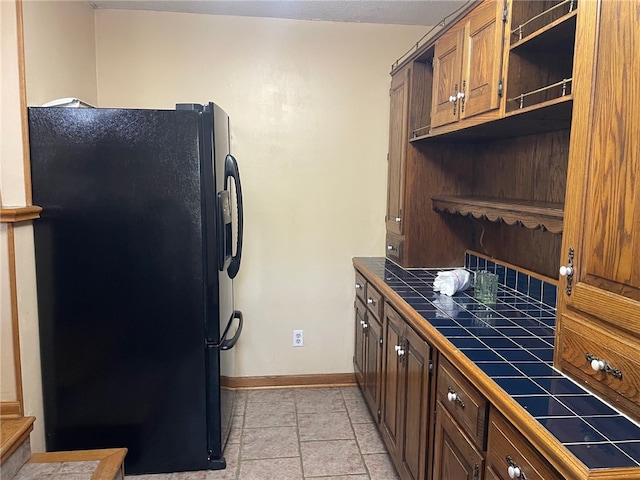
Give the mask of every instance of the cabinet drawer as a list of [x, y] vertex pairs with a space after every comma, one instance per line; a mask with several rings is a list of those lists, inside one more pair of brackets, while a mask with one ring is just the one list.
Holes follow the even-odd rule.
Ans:
[[[489, 429], [488, 434], [487, 469], [493, 477], [499, 480], [509, 480], [513, 478], [525, 478], [529, 480], [564, 480], [546, 460], [533, 448], [529, 442], [502, 417], [497, 411], [492, 409], [490, 415]], [[515, 476], [515, 468], [521, 472], [520, 476]]]
[[469, 438], [483, 451], [485, 447], [486, 424], [488, 409], [488, 402], [475, 388], [472, 384], [465, 379], [457, 369], [441, 356], [438, 372], [437, 385], [438, 398], [443, 406], [460, 425]]
[[640, 417], [640, 358], [637, 353], [640, 345], [620, 332], [615, 332], [598, 327], [587, 319], [564, 314], [559, 327], [557, 359], [560, 369], [586, 383], [593, 389], [610, 399], [615, 404], [623, 404], [636, 415]]
[[395, 235], [391, 233], [387, 233], [386, 238], [386, 257], [398, 263], [402, 264], [403, 260], [403, 250], [404, 240], [402, 236]]
[[382, 296], [375, 287], [368, 283], [367, 282], [366, 289], [366, 298], [365, 302], [370, 312], [380, 321], [383, 317], [383, 306], [384, 302]]
[[355, 275], [355, 289], [356, 297], [360, 299], [363, 303], [366, 302], [365, 293], [366, 283], [365, 279], [360, 272], [356, 270]]

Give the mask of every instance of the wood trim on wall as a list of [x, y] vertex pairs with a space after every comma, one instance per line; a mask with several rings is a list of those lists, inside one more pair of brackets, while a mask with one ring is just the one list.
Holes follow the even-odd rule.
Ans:
[[16, 399], [19, 404], [19, 414], [22, 415], [24, 406], [20, 349], [19, 321], [18, 306], [16, 264], [14, 224], [9, 223], [7, 227], [8, 261], [11, 310], [11, 320], [13, 343], [13, 350], [16, 390]]
[[17, 418], [22, 416], [22, 408], [20, 402], [16, 401], [4, 401], [0, 403], [0, 418], [6, 419], [7, 418]]
[[30, 162], [30, 154], [28, 128], [28, 117], [26, 91], [26, 78], [25, 67], [24, 44], [23, 13], [22, 0], [16, 0], [16, 14], [18, 69], [20, 97], [22, 139], [23, 151], [23, 163], [25, 195], [25, 201], [28, 206], [32, 205], [32, 192]]
[[356, 385], [355, 373], [343, 373], [341, 374], [319, 374], [297, 375], [267, 376], [239, 377], [221, 377], [221, 385], [231, 388], [257, 388], [280, 387], [312, 387], [347, 386]]
[[41, 207], [37, 206], [28, 206], [24, 207], [0, 207], [0, 223], [16, 223], [36, 219], [40, 217]]

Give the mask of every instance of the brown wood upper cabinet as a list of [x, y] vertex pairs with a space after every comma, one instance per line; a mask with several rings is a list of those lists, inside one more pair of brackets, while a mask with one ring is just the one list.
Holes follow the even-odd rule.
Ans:
[[[579, 355], [563, 347], [575, 342], [572, 333], [576, 328], [563, 328], [565, 318], [602, 328], [623, 341], [617, 342], [621, 359], [630, 355], [629, 344], [640, 347], [640, 217], [640, 120], [634, 100], [640, 97], [640, 66], [637, 57], [640, 47], [640, 0], [631, 0], [622, 2], [581, 2], [576, 41], [576, 57], [582, 60], [576, 64], [574, 95], [574, 120], [570, 145], [562, 255], [564, 276], [559, 285], [558, 344], [555, 360], [563, 370], [574, 375], [616, 403], [628, 404], [628, 398], [637, 391], [624, 388], [626, 374], [631, 377], [634, 372], [626, 372], [608, 358], [590, 359], [587, 351]], [[635, 397], [632, 412], [636, 419], [640, 418], [640, 400]], [[611, 342], [611, 347], [616, 349], [616, 342]]]
[[410, 67], [409, 65], [392, 77], [390, 93], [390, 119], [388, 165], [388, 180], [386, 226], [387, 231], [400, 236], [403, 232], [403, 221], [405, 179], [408, 133], [409, 95], [409, 77]]
[[434, 77], [431, 128], [441, 127], [483, 113], [498, 109], [500, 104], [499, 87], [501, 79], [504, 36], [504, 6], [502, 1], [487, 0], [473, 10], [460, 24], [444, 34], [435, 42]]

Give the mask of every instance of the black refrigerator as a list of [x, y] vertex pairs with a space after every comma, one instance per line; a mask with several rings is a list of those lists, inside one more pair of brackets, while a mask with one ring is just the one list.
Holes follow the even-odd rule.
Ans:
[[41, 218], [34, 221], [37, 288], [46, 446], [48, 451], [127, 447], [126, 473], [156, 473], [225, 468], [224, 449], [229, 433], [235, 394], [228, 381], [234, 374], [234, 348], [242, 330], [243, 316], [234, 306], [233, 281], [240, 267], [243, 233], [242, 196], [237, 162], [230, 152], [229, 119], [225, 112], [213, 103], [205, 105], [178, 104], [175, 110], [34, 107], [28, 109], [33, 203], [42, 207]]

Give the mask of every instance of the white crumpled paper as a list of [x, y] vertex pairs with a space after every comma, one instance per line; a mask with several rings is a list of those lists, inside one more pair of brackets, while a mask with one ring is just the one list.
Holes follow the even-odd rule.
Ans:
[[450, 296], [469, 287], [470, 283], [470, 273], [463, 269], [457, 269], [453, 270], [438, 272], [433, 284], [434, 291]]

